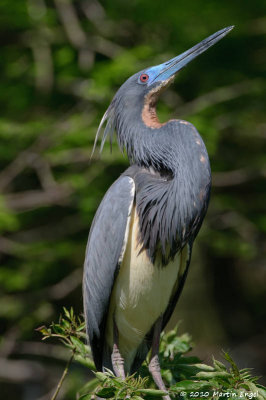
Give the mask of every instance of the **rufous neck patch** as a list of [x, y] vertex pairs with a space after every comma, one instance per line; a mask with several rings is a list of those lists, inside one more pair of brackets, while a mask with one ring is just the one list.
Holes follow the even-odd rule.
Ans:
[[142, 119], [145, 125], [151, 128], [159, 128], [163, 125], [159, 120], [156, 111], [156, 107], [155, 103], [154, 105], [151, 104], [147, 101], [145, 101], [144, 106], [142, 112]]
[[160, 85], [153, 89], [145, 96], [144, 101], [144, 105], [142, 111], [142, 118], [143, 122], [147, 127], [155, 129], [155, 128], [159, 128], [166, 124], [167, 123], [161, 123], [158, 118], [156, 111], [156, 104], [160, 93], [171, 83], [174, 78], [175, 77], [171, 77], [168, 81], [164, 82]]

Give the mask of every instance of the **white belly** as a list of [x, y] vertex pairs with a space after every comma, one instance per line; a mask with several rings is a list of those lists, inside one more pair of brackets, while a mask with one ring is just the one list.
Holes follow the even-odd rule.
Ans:
[[114, 316], [118, 331], [119, 347], [121, 354], [125, 361], [125, 369], [128, 371], [135, 357], [137, 349], [157, 319], [163, 314], [167, 307], [175, 285], [176, 285], [180, 268], [180, 254], [177, 255], [174, 261], [170, 263], [165, 267], [159, 267], [152, 264], [144, 251], [139, 254], [140, 246], [137, 245], [138, 225], [138, 217], [135, 209], [133, 209], [129, 231], [128, 240], [122, 264], [112, 292], [109, 312], [107, 322], [106, 339], [108, 344], [112, 349], [113, 343], [113, 318]]

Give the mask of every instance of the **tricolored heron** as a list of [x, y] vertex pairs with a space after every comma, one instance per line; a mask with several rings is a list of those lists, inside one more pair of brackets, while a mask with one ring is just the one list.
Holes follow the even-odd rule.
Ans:
[[160, 123], [156, 114], [156, 103], [160, 94], [173, 80], [176, 74], [192, 60], [226, 35], [234, 27], [227, 27], [210, 36], [184, 53], [164, 63], [141, 71], [132, 76], [120, 87], [103, 117], [96, 135], [96, 143], [103, 124], [107, 121], [102, 140], [102, 147], [108, 135], [112, 138], [115, 130], [120, 148], [126, 151], [131, 165], [114, 183], [108, 190], [97, 211], [90, 231], [86, 253], [83, 288], [86, 325], [95, 365], [98, 370], [110, 369], [118, 376], [123, 378], [137, 370], [151, 349], [149, 369], [159, 389], [166, 390], [162, 379], [158, 357], [160, 333], [167, 323], [173, 311], [184, 284], [190, 261], [193, 242], [199, 230], [208, 207], [211, 183], [211, 175], [208, 155], [203, 140], [193, 125], [185, 121], [173, 119], [165, 123]]

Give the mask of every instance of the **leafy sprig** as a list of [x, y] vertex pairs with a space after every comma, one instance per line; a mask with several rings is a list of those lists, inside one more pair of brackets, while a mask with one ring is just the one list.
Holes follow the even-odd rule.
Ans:
[[[178, 326], [167, 333], [162, 333], [159, 353], [162, 375], [168, 389], [168, 393], [171, 398], [182, 399], [195, 399], [200, 398], [217, 400], [223, 398], [232, 398], [237, 400], [248, 399], [266, 400], [266, 388], [258, 383], [258, 377], [252, 376], [251, 369], [247, 368], [240, 370], [228, 353], [222, 352], [226, 364], [213, 358], [212, 365], [203, 364], [198, 357], [186, 355], [193, 347], [192, 339], [188, 334], [178, 335]], [[68, 368], [73, 359], [95, 372], [95, 377], [82, 387], [77, 395], [77, 400], [91, 400], [99, 398], [122, 400], [126, 399], [141, 400], [160, 399], [166, 393], [156, 388], [148, 370], [148, 361], [144, 362], [138, 373], [127, 377], [123, 380], [117, 377], [109, 370], [97, 373], [91, 357], [91, 352], [89, 347], [86, 343], [85, 324], [82, 318], [75, 316], [73, 309], [68, 310], [64, 308], [63, 316], [60, 316], [58, 323], [52, 323], [48, 328], [44, 326], [37, 329], [43, 336], [42, 340], [53, 338], [60, 340], [71, 352], [71, 356], [66, 367], [55, 392], [51, 400], [55, 400], [59, 391], [68, 372]]]

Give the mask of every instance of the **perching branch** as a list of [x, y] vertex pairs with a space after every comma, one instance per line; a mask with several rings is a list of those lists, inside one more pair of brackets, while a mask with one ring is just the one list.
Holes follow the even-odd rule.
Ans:
[[[169, 394], [172, 398], [181, 397], [185, 399], [195, 398], [194, 392], [203, 392], [206, 399], [218, 400], [222, 397], [251, 398], [255, 397], [259, 400], [266, 400], [266, 389], [257, 383], [258, 378], [252, 376], [249, 368], [240, 370], [228, 353], [223, 352], [223, 362], [213, 359], [212, 365], [203, 364], [197, 357], [186, 356], [192, 348], [192, 341], [190, 336], [186, 334], [178, 336], [176, 328], [161, 336], [160, 349], [159, 353], [161, 362], [162, 375], [167, 385]], [[140, 375], [127, 376], [125, 380], [117, 377], [110, 371], [95, 373], [96, 378], [89, 381], [78, 391], [77, 400], [91, 400], [98, 397], [102, 398], [119, 399], [151, 400], [153, 398], [162, 398], [165, 392], [155, 389], [149, 375], [148, 367], [145, 362], [140, 369]], [[53, 324], [48, 328], [44, 326], [37, 329], [43, 334], [43, 339], [58, 338], [72, 351], [71, 359], [65, 369], [54, 396], [51, 400], [55, 400], [68, 371], [69, 365], [73, 358], [88, 368], [94, 370], [94, 365], [91, 360], [91, 355], [88, 348], [83, 341], [85, 337], [84, 326], [81, 320], [76, 318], [72, 309], [69, 311], [64, 308], [64, 316], [60, 318], [59, 323]], [[72, 352], [77, 352], [75, 358]], [[224, 360], [229, 364], [225, 365]], [[253, 397], [249, 396], [253, 393]]]

